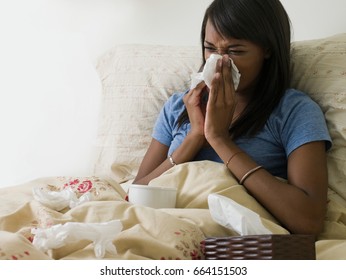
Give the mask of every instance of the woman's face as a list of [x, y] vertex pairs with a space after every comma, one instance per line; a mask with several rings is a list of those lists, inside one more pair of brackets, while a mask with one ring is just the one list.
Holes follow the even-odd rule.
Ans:
[[230, 58], [231, 58], [241, 74], [240, 83], [237, 90], [238, 93], [244, 93], [251, 94], [257, 82], [264, 60], [268, 56], [263, 48], [249, 41], [222, 37], [215, 29], [209, 20], [207, 21], [204, 45], [205, 51], [203, 52], [206, 60], [211, 54], [216, 53], [221, 55], [228, 54]]

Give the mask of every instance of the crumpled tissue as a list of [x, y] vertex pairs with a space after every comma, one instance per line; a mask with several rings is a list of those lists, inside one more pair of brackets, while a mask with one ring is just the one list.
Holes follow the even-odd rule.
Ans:
[[59, 211], [67, 207], [73, 208], [85, 202], [92, 200], [90, 192], [85, 193], [78, 198], [75, 193], [70, 187], [58, 192], [56, 191], [47, 191], [39, 187], [33, 189], [33, 193], [34, 199], [38, 201], [42, 204], [54, 210]]
[[208, 202], [210, 213], [214, 221], [223, 226], [232, 230], [236, 232], [240, 235], [248, 235], [269, 234], [273, 234], [262, 223], [259, 215], [253, 211], [239, 204], [233, 200], [227, 197], [217, 194], [210, 194], [208, 197]]
[[[204, 66], [203, 71], [198, 73], [194, 73], [191, 77], [191, 84], [190, 89], [192, 89], [196, 87], [200, 82], [204, 81], [208, 87], [209, 88], [211, 87], [211, 83], [213, 79], [214, 75], [216, 71], [216, 66], [217, 62], [222, 56], [218, 54], [211, 54], [209, 58], [207, 60]], [[234, 63], [232, 59], [230, 59], [231, 64], [232, 68], [232, 77], [235, 90], [237, 89], [240, 81], [241, 74], [240, 74], [238, 69]]]
[[116, 248], [112, 242], [115, 236], [122, 231], [123, 226], [119, 219], [103, 223], [86, 223], [68, 222], [64, 224], [58, 224], [46, 229], [34, 228], [30, 232], [35, 235], [32, 243], [36, 247], [44, 252], [46, 252], [51, 249], [56, 249], [68, 244], [74, 243], [81, 240], [89, 240], [93, 242], [95, 255], [99, 259], [104, 257], [105, 253], [107, 252], [113, 255], [117, 254]]

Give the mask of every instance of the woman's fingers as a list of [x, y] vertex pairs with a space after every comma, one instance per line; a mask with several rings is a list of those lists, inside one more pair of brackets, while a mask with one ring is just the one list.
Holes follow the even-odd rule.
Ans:
[[204, 82], [201, 82], [194, 88], [189, 91], [183, 98], [184, 104], [187, 105], [191, 104], [194, 105], [198, 105], [200, 104], [201, 94], [206, 85], [205, 84]]
[[206, 86], [204, 82], [199, 83], [194, 89], [190, 90], [183, 98], [184, 103], [187, 110], [188, 115], [191, 126], [191, 131], [200, 135], [204, 135], [204, 131], [205, 111], [205, 106], [202, 102], [202, 94], [205, 87]]
[[223, 91], [222, 86], [221, 80], [222, 66], [222, 59], [219, 59], [216, 64], [216, 68], [215, 72], [214, 77], [211, 83], [211, 86], [209, 94], [209, 104], [211, 103], [215, 104], [218, 99], [220, 99], [220, 91]]
[[223, 58], [218, 61], [216, 68], [216, 73], [212, 81], [209, 96], [209, 100], [207, 105], [206, 126], [206, 134], [210, 136], [211, 135], [223, 135], [227, 133], [232, 119], [236, 104], [235, 92], [232, 79], [231, 72], [231, 65], [228, 56], [223, 56]]
[[234, 85], [232, 75], [232, 68], [230, 58], [226, 55], [224, 55], [222, 59], [222, 73], [224, 89], [224, 95], [225, 101], [230, 100], [230, 99], [233, 100], [234, 92]]
[[234, 89], [232, 77], [231, 73], [231, 63], [228, 56], [224, 55], [221, 59], [219, 59], [216, 65], [216, 73], [212, 82], [212, 101], [217, 102], [221, 104], [224, 103], [230, 99], [234, 94]]

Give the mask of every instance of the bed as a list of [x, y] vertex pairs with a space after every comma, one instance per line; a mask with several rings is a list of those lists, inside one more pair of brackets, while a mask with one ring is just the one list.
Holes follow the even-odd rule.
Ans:
[[[15, 186], [0, 189], [0, 259], [32, 259], [36, 260], [79, 259], [151, 259], [155, 260], [180, 259], [204, 259], [204, 254], [201, 242], [211, 236], [236, 236], [236, 232], [217, 223], [211, 216], [208, 206], [208, 196], [213, 193], [228, 197], [259, 215], [263, 225], [273, 233], [286, 235], [290, 233], [239, 184], [222, 164], [206, 161], [193, 162], [177, 165], [149, 183], [153, 186], [168, 186], [177, 188], [176, 208], [155, 209], [129, 203], [126, 199], [128, 187], [134, 177], [151, 138], [151, 131], [157, 115], [164, 102], [174, 92], [183, 90], [189, 87], [190, 75], [199, 69], [201, 61], [200, 48], [196, 46], [131, 45], [117, 45], [105, 53], [98, 61], [96, 69], [103, 86], [102, 98], [96, 145], [94, 149], [94, 172], [87, 177], [62, 176], [41, 178]], [[317, 260], [346, 259], [346, 34], [338, 34], [331, 37], [314, 40], [294, 42], [292, 46], [292, 86], [308, 93], [322, 107], [334, 144], [328, 155], [329, 188], [328, 197], [328, 207], [324, 229], [315, 243]], [[39, 248], [34, 241], [38, 230], [45, 230], [69, 224], [88, 225], [104, 225], [112, 221], [118, 221], [121, 225], [121, 230], [112, 236], [105, 249], [95, 250], [99, 244], [94, 240], [78, 239], [78, 232], [74, 232], [74, 240], [62, 244], [56, 248]], [[82, 203], [55, 208], [37, 199], [35, 189], [50, 194], [68, 190], [79, 200], [88, 193], [88, 199]]]

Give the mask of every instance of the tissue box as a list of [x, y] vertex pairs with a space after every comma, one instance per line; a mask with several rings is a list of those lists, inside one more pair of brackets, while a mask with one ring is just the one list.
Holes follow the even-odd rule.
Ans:
[[206, 260], [288, 260], [312, 260], [316, 259], [315, 242], [314, 236], [310, 235], [295, 235], [297, 234], [287, 235], [276, 234], [272, 235], [265, 234], [261, 235], [234, 236], [230, 237], [210, 237], [204, 240], [203, 244]]

